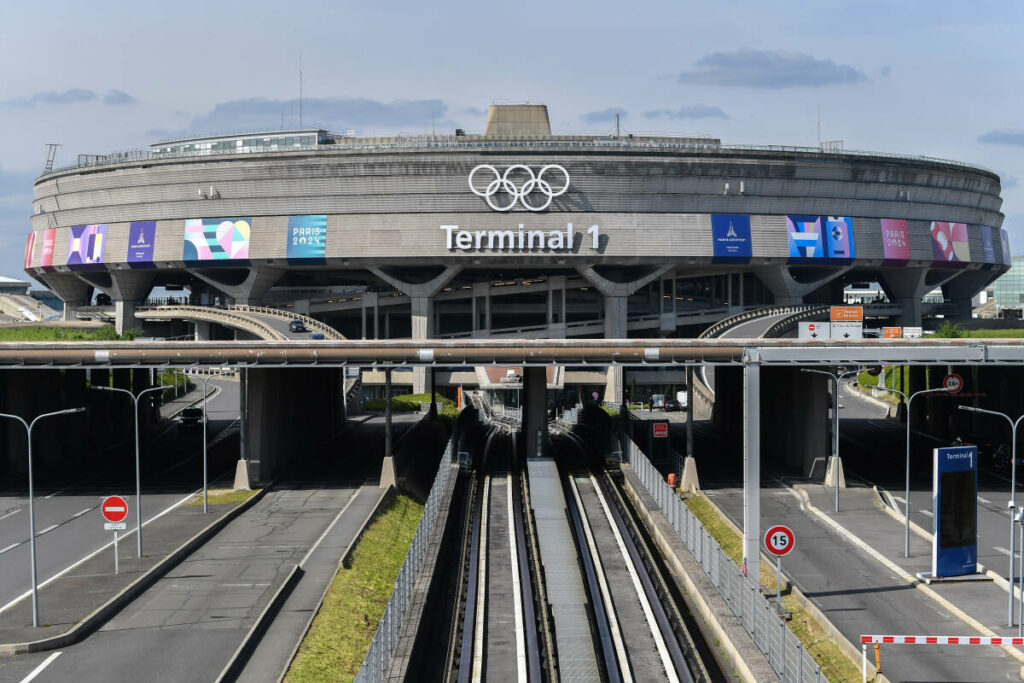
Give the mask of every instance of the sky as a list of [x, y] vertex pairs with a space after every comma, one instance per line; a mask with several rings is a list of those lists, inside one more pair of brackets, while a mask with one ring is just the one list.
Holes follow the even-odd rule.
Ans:
[[966, 161], [996, 171], [1002, 178], [1004, 212], [1014, 254], [1024, 254], [1024, 92], [1022, 82], [1024, 3], [930, 0], [651, 2], [519, 2], [509, 3], [291, 0], [288, 4], [263, 0], [143, 3], [53, 0], [47, 4], [0, 2], [0, 275], [21, 277], [34, 180], [44, 168], [47, 143], [60, 143], [56, 166], [74, 163], [78, 156], [142, 148], [167, 137], [298, 126], [299, 60], [302, 64], [303, 125], [364, 135], [483, 129], [487, 106], [497, 102], [547, 103], [554, 133], [610, 131], [617, 112], [624, 132], [708, 135], [736, 144], [817, 145], [819, 107], [822, 140], [842, 140], [846, 149], [894, 152]]

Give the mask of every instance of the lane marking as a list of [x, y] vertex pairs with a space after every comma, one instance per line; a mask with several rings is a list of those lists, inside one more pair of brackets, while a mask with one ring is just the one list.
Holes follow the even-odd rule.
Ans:
[[918, 512], [925, 515], [929, 517], [933, 517], [935, 514], [931, 511], [923, 509], [922, 509], [918, 511]]
[[986, 504], [992, 504], [991, 501], [983, 497], [979, 496], [978, 497], [978, 501], [983, 503]]
[[[42, 582], [36, 588], [41, 589], [114, 545], [112, 540], [94, 551]], [[145, 527], [190, 500], [195, 496], [201, 493], [202, 489], [197, 489], [159, 513], [144, 522], [141, 526]], [[31, 596], [32, 592], [30, 589], [6, 604], [0, 607], [0, 614], [13, 607], [23, 600]], [[134, 526], [118, 539], [123, 540], [135, 532]]]
[[478, 555], [478, 565], [477, 592], [475, 610], [474, 636], [472, 660], [471, 679], [474, 683], [478, 683], [483, 680], [483, 650], [484, 626], [487, 586], [487, 556], [489, 555], [488, 538], [490, 494], [491, 476], [486, 474], [481, 500], [481, 520]]
[[905, 505], [907, 501], [906, 500], [905, 498], [898, 496], [893, 495], [892, 497], [893, 499], [901, 504]]
[[95, 508], [87, 508], [75, 514], [71, 517], [73, 518], [77, 518]]
[[[328, 526], [308, 550], [302, 559], [299, 563], [299, 568], [304, 568], [306, 563], [310, 557], [319, 547], [328, 534], [342, 517], [355, 500], [362, 488], [360, 487], [353, 490], [347, 501]], [[294, 546], [274, 546], [277, 548], [302, 547], [299, 545]], [[231, 546], [236, 548], [249, 546]], [[259, 546], [251, 546], [255, 548]]]
[[23, 508], [18, 508], [14, 510], [3, 515], [0, 515], [0, 520], [2, 520], [12, 516], [20, 512]]
[[20, 683], [28, 683], [33, 680], [47, 667], [61, 654], [61, 650], [53, 653], [23, 679]]
[[1011, 552], [1007, 549], [999, 546], [995, 546], [992, 548], [998, 552], [1007, 556], [1010, 556]]
[[59, 527], [59, 525], [57, 524], [53, 524], [38, 532], [37, 533], [37, 537], [47, 533]]
[[21, 544], [19, 541], [18, 543], [14, 543], [2, 549], [0, 549], [0, 555], [20, 546]]

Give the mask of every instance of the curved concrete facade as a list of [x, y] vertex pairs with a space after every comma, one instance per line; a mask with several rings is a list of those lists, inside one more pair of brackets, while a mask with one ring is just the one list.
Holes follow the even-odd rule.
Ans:
[[[51, 172], [37, 179], [25, 269], [73, 306], [86, 302], [95, 289], [111, 295], [123, 316], [156, 285], [178, 284], [240, 303], [281, 303], [292, 297], [305, 312], [341, 315], [360, 308], [362, 336], [430, 336], [462, 333], [462, 327], [441, 325], [435, 306], [467, 289], [459, 316], [472, 317], [469, 334], [492, 334], [502, 301], [490, 302], [502, 282], [516, 282], [524, 293], [547, 281], [545, 329], [535, 336], [574, 336], [572, 321], [587, 318], [576, 309], [592, 307], [600, 328], [577, 325], [580, 336], [674, 334], [681, 306], [715, 315], [753, 304], [841, 300], [842, 282], [878, 281], [905, 323], [921, 319], [921, 296], [938, 285], [961, 313], [972, 295], [1006, 270], [999, 177], [991, 172], [953, 162], [863, 153], [830, 153], [815, 149], [728, 147], [709, 139], [644, 138], [439, 136], [415, 139], [334, 139], [316, 148], [162, 158], [158, 155]], [[482, 163], [503, 170], [520, 163], [534, 171], [555, 163], [569, 174], [569, 186], [543, 211], [496, 211], [468, 185], [471, 171]], [[289, 253], [289, 216], [323, 218], [315, 248]], [[397, 292], [409, 308], [410, 322], [382, 334], [378, 309], [397, 302], [379, 300], [376, 292]], [[287, 294], [305, 287], [367, 287], [358, 305], [326, 295]], [[810, 253], [794, 247], [795, 222], [806, 220], [821, 237]], [[849, 252], [831, 252], [832, 217], [842, 217]], [[649, 290], [644, 316], [662, 318], [646, 327], [630, 318], [638, 293]], [[896, 225], [898, 246], [887, 252], [883, 224]], [[218, 239], [217, 229], [228, 218], [239, 223]], [[527, 171], [513, 173], [514, 187], [523, 188]], [[373, 306], [373, 333], [368, 332], [365, 308]], [[561, 175], [550, 173], [556, 195]]]

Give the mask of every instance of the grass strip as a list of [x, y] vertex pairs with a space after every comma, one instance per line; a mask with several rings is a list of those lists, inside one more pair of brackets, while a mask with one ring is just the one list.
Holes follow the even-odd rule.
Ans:
[[[783, 598], [783, 607], [792, 613], [792, 619], [786, 623], [791, 632], [800, 640], [806, 650], [821, 667], [822, 673], [830, 683], [841, 683], [861, 681], [860, 663], [848, 658], [832, 640], [818, 622], [809, 616], [794, 596], [786, 594]], [[742, 539], [708, 499], [701, 494], [684, 498], [685, 504], [738, 567], [742, 557]], [[759, 576], [760, 583], [767, 594], [773, 594], [776, 589], [774, 568], [761, 557]], [[784, 580], [783, 591], [788, 587]]]
[[[216, 489], [208, 489], [208, 504], [212, 505], [236, 503], [242, 503], [258, 493], [260, 489], [246, 490]], [[202, 506], [203, 502], [203, 495], [200, 493], [189, 502], [188, 506], [193, 507]]]
[[406, 496], [399, 495], [394, 497], [368, 528], [353, 551], [349, 568], [340, 568], [285, 678], [285, 683], [298, 683], [351, 681], [358, 672], [389, 598], [422, 514], [423, 506]]

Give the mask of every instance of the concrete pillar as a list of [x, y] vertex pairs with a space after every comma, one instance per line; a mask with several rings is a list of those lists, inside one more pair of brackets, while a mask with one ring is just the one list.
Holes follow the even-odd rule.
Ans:
[[762, 434], [762, 454], [767, 462], [773, 463], [776, 468], [820, 481], [824, 481], [832, 450], [831, 432], [832, 424], [829, 413], [832, 402], [829, 392], [832, 381], [828, 376], [801, 372], [799, 368], [770, 367], [761, 371], [766, 387], [785, 387], [788, 395], [793, 397], [792, 401], [768, 401], [763, 409]]
[[760, 366], [755, 363], [746, 363], [743, 368], [743, 385], [744, 441], [743, 445], [744, 463], [743, 470], [744, 482], [743, 501], [743, 566], [748, 580], [755, 586], [759, 585], [760, 531], [760, 401]]
[[542, 367], [524, 367], [523, 394], [523, 440], [526, 457], [535, 457], [543, 453], [543, 446], [547, 436], [547, 388], [546, 369]]
[[921, 268], [905, 268], [903, 269], [887, 269], [882, 272], [880, 282], [890, 299], [901, 306], [901, 312], [897, 319], [897, 324], [901, 326], [920, 326], [922, 314], [922, 298], [931, 288], [926, 282], [928, 270]]
[[[431, 295], [411, 298], [411, 339], [416, 340], [426, 340], [434, 338], [433, 320], [434, 299]], [[433, 387], [429, 385], [429, 374], [425, 366], [414, 366], [413, 371], [413, 393], [423, 393], [432, 391]]]
[[142, 327], [135, 315], [138, 303], [134, 301], [125, 301], [119, 300], [115, 302], [115, 329], [118, 334], [123, 334], [128, 330]]
[[200, 321], [193, 321], [194, 329], [194, 341], [209, 341], [211, 338], [211, 323]]
[[[606, 339], [623, 339], [627, 337], [627, 324], [628, 296], [604, 296], [604, 323]], [[608, 372], [605, 393], [605, 400], [619, 402], [625, 389], [623, 377], [623, 368], [619, 366], [610, 366]]]

